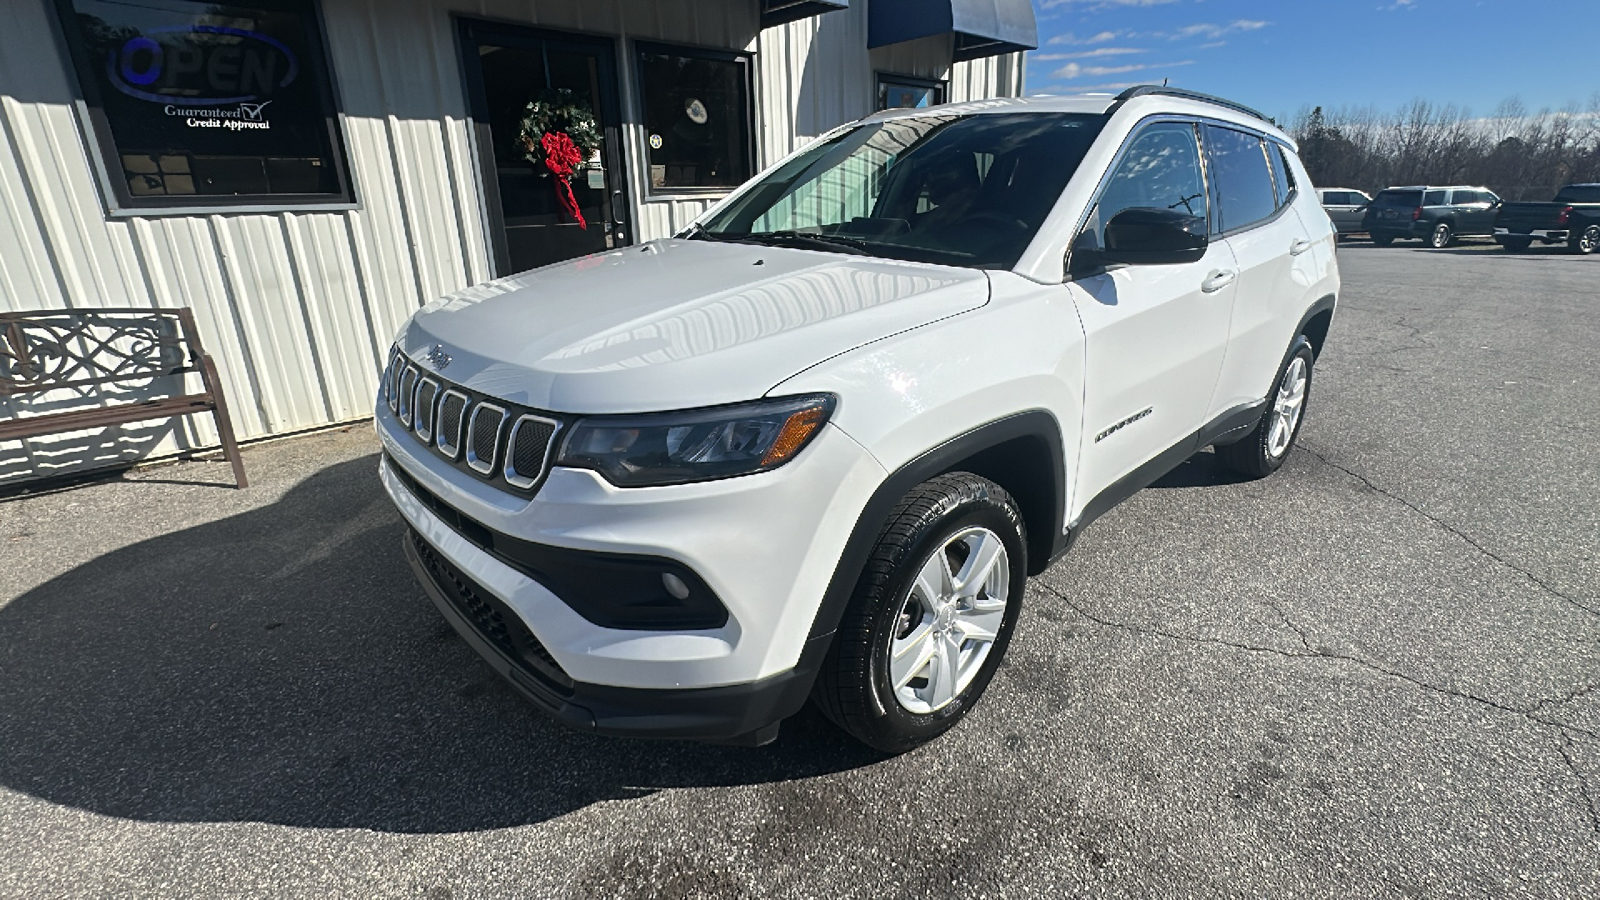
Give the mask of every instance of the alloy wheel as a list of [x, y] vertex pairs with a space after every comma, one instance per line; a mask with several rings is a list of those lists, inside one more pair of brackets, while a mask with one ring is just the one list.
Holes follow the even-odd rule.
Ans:
[[1000, 536], [985, 527], [966, 528], [945, 540], [922, 564], [903, 602], [896, 626], [889, 640], [889, 682], [899, 705], [909, 713], [929, 714], [949, 705], [968, 687], [993, 649], [1005, 617], [1010, 588], [1011, 567], [1005, 545]]
[[1278, 388], [1274, 402], [1274, 413], [1267, 441], [1267, 452], [1274, 458], [1282, 456], [1287, 450], [1303, 411], [1308, 383], [1307, 365], [1303, 356], [1296, 356], [1286, 370]]
[[1587, 254], [1591, 253], [1600, 248], [1600, 225], [1591, 225], [1583, 231], [1579, 238], [1578, 245], [1579, 252]]

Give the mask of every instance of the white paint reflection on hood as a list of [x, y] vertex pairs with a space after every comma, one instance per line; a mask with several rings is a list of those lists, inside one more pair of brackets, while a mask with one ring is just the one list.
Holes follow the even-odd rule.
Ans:
[[953, 273], [946, 277], [934, 272], [905, 273], [830, 265], [696, 301], [684, 308], [669, 310], [557, 350], [541, 360], [550, 371], [603, 371], [640, 367], [700, 356], [780, 333], [932, 291], [963, 280]]

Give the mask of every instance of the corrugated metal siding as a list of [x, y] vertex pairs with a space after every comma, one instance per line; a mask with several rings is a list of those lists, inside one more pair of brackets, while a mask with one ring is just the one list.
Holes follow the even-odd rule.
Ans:
[[[241, 438], [288, 432], [366, 416], [388, 340], [412, 311], [434, 297], [489, 279], [492, 271], [452, 15], [460, 15], [617, 37], [635, 233], [643, 241], [682, 229], [718, 198], [711, 196], [648, 197], [644, 133], [633, 84], [630, 38], [755, 52], [759, 164], [764, 166], [830, 128], [873, 111], [876, 71], [949, 79], [951, 100], [1020, 93], [1020, 55], [949, 66], [949, 40], [931, 39], [865, 52], [866, 5], [760, 32], [754, 0], [659, 2], [652, 0], [322, 0], [349, 164], [360, 208], [351, 211], [106, 218], [45, 0], [0, 3], [0, 310], [110, 306], [193, 307], [208, 350], [216, 357]], [[26, 442], [0, 445], [0, 477], [31, 469], [41, 473], [64, 461], [164, 454], [215, 442], [209, 419]], [[0, 417], [38, 409], [21, 401], [0, 401]]]

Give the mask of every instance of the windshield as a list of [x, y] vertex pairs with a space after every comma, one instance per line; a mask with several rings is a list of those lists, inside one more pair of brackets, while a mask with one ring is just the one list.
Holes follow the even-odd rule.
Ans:
[[745, 241], [982, 268], [1010, 268], [1020, 258], [1103, 125], [1104, 116], [1054, 113], [1005, 113], [969, 115], [927, 115], [866, 124], [818, 144], [771, 172], [731, 204], [701, 224], [694, 238]]
[[1592, 203], [1600, 203], [1600, 185], [1570, 185], [1565, 187], [1558, 193], [1553, 202], [1581, 204]]
[[1422, 192], [1413, 190], [1405, 191], [1386, 191], [1379, 192], [1372, 204], [1378, 206], [1393, 206], [1412, 207], [1421, 205], [1422, 199]]

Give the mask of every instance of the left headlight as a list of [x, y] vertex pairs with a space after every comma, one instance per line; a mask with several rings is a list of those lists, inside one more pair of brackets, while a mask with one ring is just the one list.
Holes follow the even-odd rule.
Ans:
[[658, 486], [724, 478], [774, 469], [791, 460], [817, 435], [835, 407], [836, 398], [828, 393], [781, 398], [700, 410], [633, 416], [605, 416], [580, 419], [569, 429], [556, 465], [594, 469], [618, 487]]

